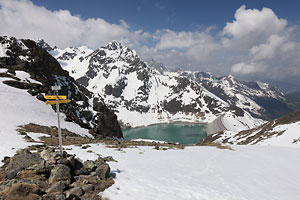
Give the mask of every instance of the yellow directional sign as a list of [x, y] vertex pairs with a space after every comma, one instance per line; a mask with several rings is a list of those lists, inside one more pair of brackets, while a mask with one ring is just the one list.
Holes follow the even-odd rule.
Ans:
[[45, 95], [44, 98], [47, 99], [67, 99], [67, 97], [66, 96], [62, 96], [50, 95]]
[[[58, 100], [59, 105], [60, 104], [63, 103], [68, 103], [72, 100], [66, 99], [64, 100]], [[58, 102], [56, 100], [52, 100], [54, 101], [47, 101], [44, 103], [49, 104], [55, 104]]]

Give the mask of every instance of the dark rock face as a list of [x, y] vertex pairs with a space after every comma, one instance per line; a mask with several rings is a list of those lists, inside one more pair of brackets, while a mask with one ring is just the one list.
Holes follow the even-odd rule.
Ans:
[[[5, 165], [0, 168], [0, 199], [19, 199], [21, 198], [26, 200], [37, 199], [41, 200], [72, 199], [102, 199], [98, 194], [103, 191], [114, 183], [113, 178], [109, 176], [110, 172], [110, 168], [105, 159], [100, 157], [95, 161], [88, 160], [83, 163], [76, 159], [74, 155], [70, 155], [64, 152], [64, 158], [61, 158], [59, 154], [54, 151], [54, 149], [45, 149], [41, 152], [31, 153], [30, 151], [26, 150], [19, 151], [16, 155], [10, 158], [6, 158], [4, 161]], [[12, 166], [18, 166], [20, 169], [13, 179], [8, 177], [6, 172], [10, 171]], [[73, 163], [77, 163], [78, 169]]]
[[[122, 138], [123, 136], [115, 114], [110, 110], [108, 108], [99, 110], [91, 110], [92, 107], [97, 107], [97, 105], [91, 105], [89, 100], [93, 98], [93, 94], [81, 85], [77, 83], [72, 77], [70, 77], [68, 72], [62, 69], [59, 63], [46, 51], [37, 45], [34, 41], [28, 40], [18, 40], [15, 38], [0, 37], [0, 42], [7, 44], [9, 50], [7, 54], [10, 57], [1, 57], [0, 62], [1, 68], [7, 68], [7, 73], [1, 73], [0, 76], [13, 78], [10, 80], [2, 81], [7, 85], [21, 89], [25, 89], [32, 95], [37, 97], [37, 99], [44, 101], [42, 93], [53, 94], [50, 87], [56, 84], [60, 85], [62, 89], [59, 92], [60, 95], [65, 95], [72, 101], [67, 104], [61, 104], [60, 109], [67, 116], [66, 121], [71, 121], [77, 123], [83, 128], [90, 129], [94, 136], [107, 137], [117, 137]], [[40, 82], [42, 84], [21, 81], [16, 75], [15, 70], [26, 72], [30, 74], [30, 78]], [[97, 104], [99, 102], [93, 101]], [[102, 103], [104, 107], [106, 106]]]
[[[225, 77], [215, 77], [207, 73], [202, 73], [200, 72], [195, 74], [193, 78], [208, 90], [226, 102], [234, 106], [236, 105], [239, 100], [238, 96], [242, 95], [255, 103], [262, 108], [258, 109], [260, 110], [252, 111], [250, 102], [245, 102], [243, 103], [245, 107], [241, 108], [249, 112], [252, 116], [266, 120], [271, 120], [279, 117], [283, 115], [296, 110], [300, 108], [300, 105], [288, 98], [288, 96], [279, 91], [277, 88], [268, 85], [264, 86], [267, 88], [261, 88], [257, 82], [249, 81], [251, 82], [241, 81], [237, 80], [231, 76]], [[234, 95], [228, 95], [224, 86], [224, 82], [228, 85], [229, 89], [233, 92]], [[242, 113], [239, 110], [238, 113]]]
[[266, 112], [264, 113], [263, 113], [265, 118], [268, 119], [273, 119], [277, 117], [282, 116], [293, 111], [289, 106], [287, 103], [286, 105], [286, 103], [274, 98], [262, 97], [257, 97], [253, 99], [256, 101], [254, 102], [256, 102], [261, 106], [265, 108]]

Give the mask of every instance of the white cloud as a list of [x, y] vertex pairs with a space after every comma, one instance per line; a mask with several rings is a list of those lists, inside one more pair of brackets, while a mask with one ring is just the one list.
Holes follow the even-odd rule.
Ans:
[[208, 36], [204, 33], [198, 32], [178, 32], [178, 33], [171, 30], [165, 29], [167, 30], [158, 31], [156, 32], [156, 36], [159, 40], [159, 41], [156, 46], [159, 49], [178, 48], [188, 48], [195, 45], [199, 43], [203, 43]]
[[227, 22], [222, 33], [225, 37], [223, 43], [225, 46], [229, 46], [231, 48], [239, 48], [240, 50], [245, 49], [251, 48], [253, 45], [257, 45], [264, 41], [271, 35], [277, 34], [281, 34], [286, 31], [287, 21], [283, 19], [278, 18], [276, 14], [272, 10], [268, 8], [263, 8], [261, 11], [256, 9], [246, 9], [246, 6], [241, 6], [236, 12], [234, 16], [235, 20], [232, 22]]
[[255, 46], [250, 49], [250, 52], [253, 56], [253, 60], [256, 60], [269, 59], [273, 58], [278, 49], [284, 44], [285, 40], [285, 38], [281, 36], [275, 35], [271, 35], [268, 39], [266, 43]]
[[[112, 40], [119, 40], [137, 51], [142, 58], [146, 60], [153, 58], [169, 67], [174, 69], [180, 67], [192, 70], [209, 71], [218, 75], [223, 75], [231, 73], [241, 76], [253, 75], [258, 75], [262, 77], [286, 79], [295, 75], [300, 75], [300, 54], [299, 31], [297, 27], [293, 26], [289, 26], [287, 20], [280, 18], [269, 8], [257, 9], [246, 9], [245, 5], [238, 9], [234, 15], [234, 21], [226, 23], [223, 29], [216, 35], [212, 33], [212, 26], [202, 31], [184, 31], [178, 32], [168, 29], [158, 30], [154, 33], [150, 33], [139, 30], [133, 31], [128, 23], [120, 18], [120, 24], [113, 24], [108, 22], [101, 18], [93, 18], [83, 19], [79, 16], [73, 15], [67, 10], [50, 11], [43, 7], [34, 5], [30, 0], [0, 0], [0, 35], [5, 35], [14, 36], [18, 38], [27, 38], [34, 39], [43, 38], [52, 45], [56, 45], [61, 47], [86, 45], [92, 48], [97, 48], [106, 44]], [[213, 32], [217, 31], [215, 27]]]
[[242, 75], [246, 75], [255, 73], [262, 72], [265, 70], [265, 66], [258, 66], [257, 64], [253, 63], [248, 64], [243, 62], [233, 65], [231, 71], [235, 74]]
[[300, 64], [299, 60], [300, 54], [300, 43], [293, 39], [295, 34], [299, 36], [299, 33], [295, 27], [288, 27], [288, 24], [286, 20], [278, 18], [272, 10], [264, 7], [261, 11], [256, 9], [247, 9], [243, 6], [235, 12], [235, 20], [231, 23], [227, 23], [223, 31], [224, 38], [221, 40], [224, 47], [232, 51], [237, 50], [245, 55], [244, 59], [231, 66], [231, 73], [238, 75], [254, 75], [271, 79], [288, 79], [293, 76], [300, 75]]
[[271, 34], [275, 34], [284, 31], [287, 24], [287, 21], [283, 19], [279, 19], [276, 15], [271, 9], [267, 8], [263, 8], [261, 11], [256, 9], [246, 9], [246, 5], [242, 5], [236, 12], [234, 16], [235, 17], [235, 21], [231, 23], [227, 22], [223, 32], [226, 34], [230, 35], [235, 38], [242, 38], [251, 34], [260, 34], [264, 36], [268, 36]]
[[0, 0], [0, 35], [9, 35], [22, 38], [28, 38], [35, 39], [42, 38], [53, 45], [57, 45], [61, 47], [85, 45], [95, 48], [106, 44], [112, 40], [128, 41], [132, 38], [139, 38], [144, 36], [140, 33], [130, 32], [130, 27], [124, 20], [120, 20], [120, 24], [112, 24], [100, 18], [90, 18], [85, 20], [78, 16], [72, 15], [68, 10], [50, 11], [43, 7], [37, 6], [28, 0], [12, 0], [8, 1], [4, 0]]

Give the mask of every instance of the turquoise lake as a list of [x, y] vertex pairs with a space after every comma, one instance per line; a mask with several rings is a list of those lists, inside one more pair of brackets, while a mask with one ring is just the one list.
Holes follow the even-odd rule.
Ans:
[[174, 123], [170, 123], [168, 124], [162, 124], [152, 125], [144, 127], [126, 129], [122, 130], [125, 140], [138, 139], [147, 139], [164, 141], [169, 142], [177, 142], [181, 144], [194, 144], [196, 143], [205, 137], [206, 137], [206, 126], [202, 124], [194, 124]]

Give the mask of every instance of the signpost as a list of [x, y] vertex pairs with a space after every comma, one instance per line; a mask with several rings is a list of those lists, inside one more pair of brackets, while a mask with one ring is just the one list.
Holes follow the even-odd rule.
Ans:
[[59, 109], [59, 104], [62, 103], [68, 103], [72, 100], [67, 99], [66, 96], [60, 96], [59, 97], [58, 92], [61, 88], [60, 86], [54, 85], [56, 86], [52, 86], [51, 89], [54, 90], [56, 95], [45, 95], [44, 98], [46, 99], [50, 99], [53, 101], [46, 101], [46, 104], [56, 104], [57, 113], [58, 123], [58, 128], [59, 144], [61, 158], [62, 156], [63, 158], [62, 143], [61, 129], [60, 124], [60, 119], [59, 114], [60, 116]]
[[58, 101], [59, 105], [61, 103], [68, 103], [72, 100], [66, 99], [64, 100], [60, 100], [50, 101], [46, 101], [46, 104], [56, 104]]
[[66, 96], [62, 96], [50, 95], [45, 95], [44, 98], [47, 99], [56, 99], [54, 100], [59, 99], [66, 99]]

